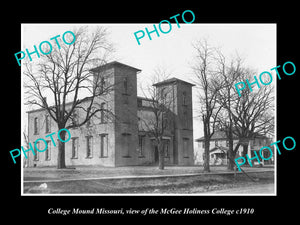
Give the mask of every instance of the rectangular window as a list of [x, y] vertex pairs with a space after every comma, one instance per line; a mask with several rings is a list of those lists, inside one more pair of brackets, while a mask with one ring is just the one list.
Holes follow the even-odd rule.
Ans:
[[45, 124], [46, 122], [45, 127], [45, 131], [46, 133], [50, 133], [51, 131], [51, 126], [50, 115], [46, 115], [45, 120]]
[[39, 159], [39, 153], [36, 149], [36, 148], [39, 149], [40, 149], [40, 142], [37, 142], [35, 147], [35, 144], [34, 147], [34, 151], [35, 155], [34, 153], [33, 158], [34, 161], [38, 161]]
[[188, 114], [186, 110], [183, 112], [183, 127], [184, 129], [188, 129], [189, 127]]
[[131, 138], [131, 134], [129, 133], [122, 133], [122, 137], [124, 145], [123, 146], [123, 157], [126, 158], [130, 158], [130, 148]]
[[108, 157], [108, 134], [100, 134], [100, 157], [103, 158]]
[[71, 158], [73, 159], [77, 159], [78, 157], [78, 137], [73, 137], [72, 140], [72, 153]]
[[170, 140], [163, 140], [163, 145], [165, 156], [166, 157], [170, 157]]
[[86, 158], [92, 158], [92, 149], [93, 143], [92, 145], [93, 141], [93, 137], [91, 136], [86, 136]]
[[144, 157], [144, 151], [145, 139], [145, 135], [140, 135], [138, 136], [139, 140], [139, 157]]
[[170, 122], [168, 118], [167, 112], [163, 111], [165, 112], [162, 112], [162, 121], [163, 125], [162, 123], [163, 130], [164, 129], [168, 130], [170, 128], [169, 124]]
[[34, 134], [38, 134], [38, 119], [36, 116], [34, 119]]
[[189, 157], [188, 153], [189, 147], [189, 138], [183, 138], [183, 154], [184, 158], [188, 158]]
[[45, 151], [45, 160], [47, 161], [51, 160], [51, 141], [50, 140], [45, 142], [47, 142], [47, 149]]

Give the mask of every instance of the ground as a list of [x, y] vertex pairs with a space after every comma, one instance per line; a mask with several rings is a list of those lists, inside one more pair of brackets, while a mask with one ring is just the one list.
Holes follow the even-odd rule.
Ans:
[[70, 169], [58, 170], [54, 168], [24, 168], [24, 184], [23, 189], [24, 193], [63, 194], [83, 194], [87, 193], [104, 194], [206, 194], [274, 194], [274, 168], [270, 167], [264, 168], [244, 168], [248, 175], [247, 177], [244, 173], [238, 172], [235, 176], [233, 172], [227, 171], [225, 167], [211, 167], [211, 173], [203, 173], [203, 168], [198, 166], [182, 167], [168, 167], [164, 170], [160, 170], [155, 167], [142, 167], [137, 166], [133, 167], [106, 168], [100, 167], [79, 167], [75, 169]]
[[244, 186], [234, 188], [218, 190], [206, 192], [208, 194], [267, 194], [274, 193], [274, 189], [275, 189], [274, 183], [269, 183], [265, 184], [253, 184], [249, 186], [246, 187]]

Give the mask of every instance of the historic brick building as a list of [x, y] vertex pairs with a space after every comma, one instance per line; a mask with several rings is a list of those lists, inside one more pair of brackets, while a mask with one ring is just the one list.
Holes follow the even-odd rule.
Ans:
[[[148, 98], [137, 97], [137, 73], [142, 70], [114, 61], [103, 66], [98, 67], [91, 70], [96, 77], [101, 73], [106, 78], [102, 82], [113, 84], [115, 88], [107, 94], [96, 99], [98, 105], [108, 110], [113, 114], [115, 119], [111, 120], [107, 120], [101, 115], [94, 117], [87, 124], [75, 129], [69, 129], [72, 136], [71, 140], [65, 143], [65, 158], [67, 166], [78, 165], [96, 165], [113, 167], [131, 165], [155, 165], [158, 161], [158, 153], [153, 143], [153, 139], [147, 130], [140, 122], [152, 117]], [[193, 165], [194, 161], [193, 144], [192, 89], [193, 84], [174, 78], [153, 85], [160, 91], [167, 89], [172, 90], [168, 96], [172, 98], [172, 103], [169, 107], [170, 115], [168, 118], [170, 125], [164, 134], [165, 163], [175, 165]], [[48, 150], [44, 152], [37, 152], [35, 156], [30, 152], [28, 158], [25, 162], [25, 166], [56, 166], [57, 162], [57, 145], [53, 146], [50, 137], [45, 138], [45, 135], [58, 131], [55, 123], [43, 109], [28, 111], [28, 136], [29, 142], [33, 143], [37, 138], [44, 138], [48, 144]], [[87, 97], [83, 106], [89, 102], [89, 98]], [[80, 118], [80, 110], [77, 113]]]

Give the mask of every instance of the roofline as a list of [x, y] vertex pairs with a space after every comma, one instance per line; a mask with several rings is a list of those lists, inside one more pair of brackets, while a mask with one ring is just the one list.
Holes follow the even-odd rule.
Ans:
[[[39, 107], [41, 108], [26, 111], [26, 113], [30, 113], [46, 110], [46, 108]], [[87, 96], [89, 97], [86, 97], [78, 100], [82, 100], [80, 101], [84, 102], [90, 99], [92, 96]], [[66, 106], [73, 103], [73, 102], [74, 101], [65, 103], [65, 107]], [[53, 105], [51, 106], [50, 107], [50, 108], [54, 108], [55, 106]]]
[[31, 113], [41, 111], [47, 110], [44, 108], [37, 108], [39, 109], [34, 109], [26, 111], [26, 113]]
[[[228, 138], [211, 138], [210, 141], [219, 140], [228, 140]], [[203, 142], [204, 141], [204, 137], [202, 137], [194, 140], [197, 142]], [[238, 138], [236, 137], [234, 137], [233, 140], [238, 140]]]
[[136, 72], [140, 72], [142, 70], [125, 64], [121, 63], [117, 61], [113, 61], [108, 63], [107, 63], [103, 65], [90, 69], [90, 71], [95, 72], [102, 69], [107, 69], [112, 67], [113, 66], [120, 66], [132, 69], [138, 71]]
[[171, 78], [167, 80], [156, 83], [151, 86], [160, 86], [166, 84], [175, 83], [179, 82], [187, 84], [191, 86], [196, 86], [196, 85], [180, 79], [174, 77], [172, 78]]
[[[260, 139], [258, 138], [264, 139], [268, 139], [268, 137], [264, 136], [262, 136], [258, 134], [258, 136], [255, 136], [249, 139], [252, 139], [250, 140], [255, 139]], [[210, 141], [221, 140], [228, 140], [228, 138], [211, 138]], [[199, 138], [195, 139], [196, 142], [202, 142], [204, 141], [204, 137]], [[239, 138], [237, 137], [233, 137], [233, 140], [239, 140]]]
[[215, 151], [216, 150], [227, 151], [230, 149], [228, 147], [220, 146], [216, 146], [211, 149], [209, 149], [209, 152]]

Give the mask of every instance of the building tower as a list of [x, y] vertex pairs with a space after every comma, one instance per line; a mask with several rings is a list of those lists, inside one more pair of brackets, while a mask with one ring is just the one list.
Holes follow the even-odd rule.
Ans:
[[173, 115], [173, 142], [173, 164], [178, 165], [193, 165], [194, 161], [193, 144], [193, 129], [192, 94], [192, 87], [195, 85], [176, 78], [172, 78], [155, 84], [153, 85], [158, 89], [158, 93], [161, 93], [162, 97], [164, 95], [173, 103], [168, 105], [168, 106]]
[[103, 78], [93, 79], [99, 82], [104, 82], [104, 87], [110, 86], [112, 89], [105, 98], [99, 99], [99, 101], [105, 100], [113, 119], [113, 123], [110, 123], [110, 127], [108, 128], [110, 137], [109, 149], [114, 149], [113, 162], [114, 166], [133, 165], [137, 165], [138, 162], [137, 157], [138, 140], [137, 111], [137, 72], [142, 71], [138, 69], [115, 61], [93, 69], [92, 72], [97, 76], [102, 76]]

